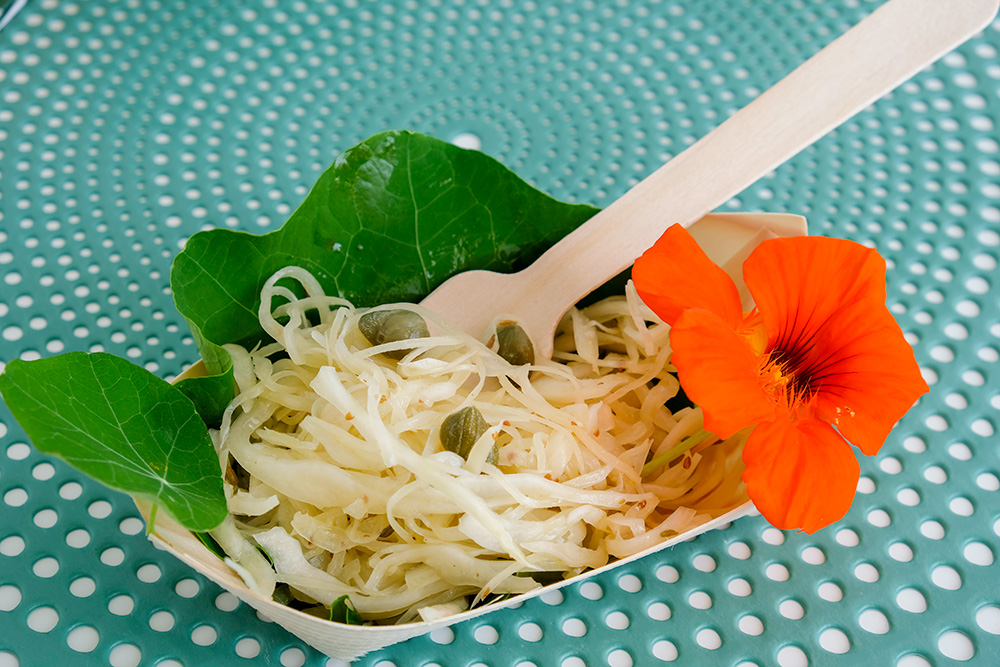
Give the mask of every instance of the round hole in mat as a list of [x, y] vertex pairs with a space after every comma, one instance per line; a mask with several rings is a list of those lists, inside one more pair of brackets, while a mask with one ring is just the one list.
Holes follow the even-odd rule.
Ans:
[[752, 586], [748, 580], [741, 578], [734, 578], [728, 583], [727, 588], [731, 594], [740, 597], [744, 597], [749, 596], [752, 592]]
[[73, 650], [80, 653], [90, 653], [97, 647], [100, 641], [100, 633], [94, 628], [87, 625], [81, 625], [72, 629], [66, 637], [67, 644]]
[[88, 506], [88, 512], [94, 519], [103, 519], [109, 516], [113, 509], [110, 503], [104, 500], [99, 500], [92, 503]]
[[111, 613], [120, 616], [127, 616], [133, 612], [135, 604], [133, 598], [125, 593], [114, 597], [108, 602], [108, 608]]
[[960, 461], [967, 461], [972, 458], [973, 454], [968, 445], [964, 443], [958, 442], [950, 445], [947, 452], [954, 458]]
[[898, 474], [902, 472], [902, 465], [899, 459], [893, 456], [889, 456], [882, 458], [879, 462], [879, 466], [883, 472], [893, 475]]
[[660, 580], [667, 583], [676, 583], [679, 579], [679, 572], [673, 566], [667, 565], [663, 565], [658, 567], [654, 575]]
[[499, 634], [495, 627], [488, 625], [483, 625], [476, 628], [473, 634], [476, 641], [481, 644], [488, 645], [492, 645], [499, 641]]
[[5, 493], [3, 498], [6, 505], [13, 507], [22, 507], [28, 500], [28, 492], [22, 488], [12, 488]]
[[858, 534], [852, 529], [848, 528], [844, 528], [837, 531], [835, 538], [838, 543], [843, 546], [850, 547], [858, 546], [859, 542], [860, 542]]
[[988, 491], [996, 491], [1000, 490], [1000, 478], [998, 478], [996, 474], [987, 472], [988, 473], [982, 473], [976, 477], [976, 484], [982, 489]]
[[38, 633], [47, 633], [56, 627], [59, 621], [59, 614], [54, 608], [46, 606], [35, 607], [28, 615], [26, 622], [28, 627], [32, 630]]
[[948, 480], [948, 476], [945, 470], [939, 466], [935, 465], [926, 467], [923, 473], [926, 480], [935, 484], [943, 484]]
[[949, 509], [955, 514], [959, 516], [966, 517], [971, 516], [975, 510], [973, 504], [968, 498], [962, 497], [956, 497], [949, 502]]
[[82, 486], [76, 482], [68, 482], [60, 487], [59, 492], [60, 497], [67, 500], [74, 500], [80, 497], [82, 493]]
[[260, 653], [260, 644], [254, 637], [242, 637], [235, 643], [235, 651], [238, 656], [245, 659], [252, 659], [257, 657]]
[[715, 559], [711, 556], [707, 554], [699, 554], [693, 558], [692, 563], [695, 568], [696, 569], [702, 572], [709, 573], [714, 571], [717, 565]]
[[913, 588], [908, 587], [900, 590], [896, 596], [896, 603], [902, 609], [911, 613], [919, 614], [924, 612], [927, 608], [926, 600], [923, 594], [919, 591]]
[[703, 628], [696, 633], [696, 641], [699, 646], [708, 650], [718, 650], [722, 645], [722, 641], [721, 637], [717, 631], [711, 628]]
[[0, 554], [9, 557], [15, 557], [19, 555], [24, 551], [25, 543], [22, 537], [16, 535], [12, 535], [0, 540]]
[[200, 586], [197, 581], [189, 578], [185, 578], [178, 581], [175, 587], [175, 591], [180, 597], [189, 598], [195, 597], [200, 592]]
[[605, 618], [605, 623], [609, 628], [617, 630], [623, 630], [628, 628], [630, 624], [629, 617], [624, 613], [620, 611], [612, 611]]
[[963, 550], [963, 555], [968, 562], [983, 567], [991, 566], [994, 562], [994, 554], [990, 547], [982, 542], [974, 541], [967, 544]]
[[617, 584], [621, 590], [631, 593], [635, 593], [642, 590], [642, 581], [636, 576], [632, 574], [625, 574], [618, 578]]
[[521, 624], [518, 628], [518, 635], [523, 641], [534, 642], [540, 641], [543, 637], [543, 632], [541, 628], [537, 623], [531, 622], [527, 622]]
[[115, 645], [109, 653], [109, 660], [111, 667], [138, 667], [142, 660], [142, 654], [140, 649], [133, 644], [125, 643]]
[[751, 636], [760, 636], [764, 631], [764, 626], [759, 617], [751, 614], [748, 614], [741, 617], [738, 622], [738, 628], [745, 634]]
[[53, 465], [49, 463], [40, 463], [32, 468], [32, 477], [40, 481], [47, 481], [55, 475], [55, 469]]
[[215, 643], [218, 638], [218, 635], [216, 629], [210, 625], [203, 624], [194, 628], [191, 634], [191, 639], [193, 643], [199, 646], [209, 646]]
[[751, 551], [749, 546], [744, 542], [738, 541], [730, 544], [728, 550], [729, 555], [740, 560], [747, 560], [751, 555]]
[[566, 635], [574, 637], [583, 637], [587, 632], [587, 627], [584, 621], [578, 618], [571, 618], [565, 620], [562, 625], [562, 630]]
[[89, 545], [91, 540], [91, 535], [86, 529], [75, 529], [66, 534], [66, 540], [67, 545], [74, 548], [81, 549]]
[[633, 667], [634, 662], [630, 653], [623, 649], [615, 649], [608, 654], [608, 663], [609, 667]]
[[859, 563], [854, 569], [854, 576], [861, 581], [868, 583], [873, 583], [878, 581], [880, 577], [878, 570], [872, 563]]
[[896, 667], [933, 667], [933, 665], [922, 655], [914, 653], [910, 653], [900, 658], [896, 663]]
[[33, 564], [32, 569], [33, 574], [40, 578], [50, 578], [56, 575], [59, 570], [59, 561], [51, 557], [44, 557], [39, 559]]
[[940, 540], [944, 538], [946, 533], [944, 526], [940, 522], [933, 520], [929, 520], [921, 523], [920, 527], [920, 531], [923, 536], [929, 539], [936, 540]]
[[820, 646], [825, 650], [831, 653], [838, 654], [843, 654], [848, 652], [851, 648], [851, 644], [849, 639], [843, 631], [837, 628], [827, 628], [821, 632], [819, 639]]
[[31, 453], [31, 448], [25, 443], [14, 443], [7, 448], [6, 453], [7, 457], [15, 461], [25, 460]]
[[647, 608], [647, 614], [651, 619], [659, 621], [665, 621], [671, 618], [671, 610], [669, 606], [662, 602], [653, 602]]
[[830, 602], [840, 602], [843, 598], [843, 591], [841, 587], [835, 583], [830, 581], [819, 584], [817, 591], [818, 595], [823, 599]]
[[602, 587], [597, 582], [587, 581], [579, 585], [579, 591], [582, 596], [587, 599], [596, 601], [602, 598], [604, 594]]
[[122, 520], [119, 524], [119, 528], [123, 534], [130, 535], [137, 535], [144, 530], [145, 524], [139, 519], [135, 517], [129, 517]]
[[152, 630], [159, 632], [168, 632], [174, 627], [175, 621], [173, 614], [166, 610], [162, 610], [153, 613], [149, 619], [149, 625]]
[[897, 500], [902, 504], [911, 507], [919, 505], [921, 501], [920, 495], [914, 488], [906, 487], [897, 491]]
[[453, 630], [449, 627], [443, 627], [432, 631], [429, 635], [430, 639], [435, 643], [441, 645], [449, 645], [454, 641], [455, 637]]
[[788, 645], [779, 649], [776, 656], [779, 667], [808, 667], [809, 661], [806, 654], [800, 647], [793, 645]]
[[282, 667], [303, 667], [306, 658], [305, 654], [301, 649], [292, 647], [284, 649], [279, 657], [279, 661]]
[[885, 634], [889, 631], [890, 627], [889, 621], [885, 614], [879, 610], [871, 608], [861, 612], [858, 617], [858, 621], [861, 628], [870, 633], [879, 635]]
[[772, 563], [765, 568], [765, 575], [771, 580], [780, 582], [789, 580], [789, 572], [787, 567], [780, 563]]
[[557, 589], [555, 590], [549, 591], [539, 596], [539, 599], [544, 603], [551, 606], [557, 606], [563, 603], [564, 599], [562, 591]]
[[984, 631], [994, 635], [1000, 635], [1000, 607], [996, 604], [988, 604], [978, 609], [975, 616], [977, 625]]
[[960, 661], [967, 661], [972, 659], [976, 654], [974, 646], [970, 638], [965, 633], [955, 630], [951, 630], [943, 633], [939, 636], [937, 644], [939, 651], [945, 656], [953, 660]]
[[786, 618], [793, 620], [798, 620], [802, 618], [805, 612], [803, 606], [797, 601], [793, 599], [786, 599], [779, 604], [779, 613]]
[[931, 579], [934, 584], [940, 588], [947, 590], [958, 590], [962, 585], [962, 577], [956, 569], [948, 565], [937, 565], [931, 572]]
[[136, 572], [136, 575], [139, 580], [144, 583], [153, 583], [159, 580], [162, 575], [162, 573], [158, 565], [152, 563], [148, 563], [139, 567]]
[[461, 148], [476, 150], [481, 150], [483, 144], [482, 140], [477, 134], [470, 132], [463, 132], [453, 136], [450, 141], [455, 145]]
[[80, 598], [84, 598], [88, 597], [94, 593], [96, 589], [96, 582], [90, 577], [83, 576], [77, 578], [72, 581], [69, 587], [70, 593], [76, 597]]
[[713, 603], [711, 596], [707, 593], [703, 591], [693, 591], [688, 597], [688, 602], [693, 608], [703, 610], [711, 608]]
[[116, 567], [120, 565], [124, 562], [125, 554], [123, 550], [117, 547], [110, 547], [101, 552], [100, 558], [101, 562], [106, 565], [112, 567]]
[[676, 660], [678, 656], [678, 651], [676, 645], [672, 642], [668, 640], [659, 640], [654, 643], [652, 649], [653, 656], [664, 662], [671, 662]]
[[768, 527], [763, 530], [761, 534], [762, 539], [767, 543], [771, 545], [781, 545], [784, 543], [785, 539], [784, 533], [776, 528]]
[[234, 595], [227, 591], [219, 594], [215, 600], [215, 607], [221, 611], [232, 612], [240, 605], [240, 600]]
[[11, 611], [18, 607], [22, 599], [22, 595], [20, 590], [17, 586], [10, 584], [0, 585], [0, 611], [7, 612]]
[[915, 436], [906, 437], [903, 442], [905, 448], [912, 453], [923, 453], [926, 449], [926, 443], [922, 438]]
[[804, 548], [800, 555], [804, 562], [814, 565], [820, 565], [826, 562], [826, 555], [821, 548], [813, 546]]

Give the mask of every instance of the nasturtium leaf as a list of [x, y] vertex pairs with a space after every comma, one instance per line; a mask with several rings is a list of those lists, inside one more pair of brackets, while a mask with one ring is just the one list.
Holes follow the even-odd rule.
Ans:
[[191, 401], [178, 389], [144, 369], [111, 354], [74, 352], [34, 361], [11, 360], [0, 378], [0, 394], [39, 451], [57, 456], [84, 473], [114, 489], [151, 500], [192, 531], [204, 531], [214, 528], [224, 520], [227, 512], [219, 461], [205, 426]]
[[359, 612], [357, 612], [347, 595], [343, 595], [335, 600], [330, 607], [329, 620], [335, 622], [351, 625], [364, 625], [364, 621]]
[[294, 264], [310, 270], [329, 294], [341, 296], [362, 307], [397, 301], [417, 301], [450, 276], [472, 268], [507, 272], [521, 269], [559, 239], [597, 212], [594, 207], [562, 203], [535, 189], [496, 160], [480, 152], [462, 149], [430, 136], [403, 131], [379, 133], [342, 154], [318, 180], [301, 205], [279, 230], [259, 236], [217, 228], [193, 235], [176, 259], [170, 277], [177, 307], [202, 339], [217, 345], [236, 343], [250, 347], [267, 339], [257, 320], [260, 289], [267, 278], [280, 268]]
[[191, 400], [205, 424], [211, 428], [219, 428], [225, 411], [235, 394], [235, 382], [230, 355], [225, 349], [201, 338], [199, 330], [192, 325], [191, 329], [202, 357], [202, 362], [207, 372], [204, 376], [197, 375], [176, 381], [173, 385]]

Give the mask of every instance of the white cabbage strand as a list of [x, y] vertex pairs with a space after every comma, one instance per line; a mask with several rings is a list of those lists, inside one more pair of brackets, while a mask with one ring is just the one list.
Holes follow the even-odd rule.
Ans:
[[[529, 574], [540, 571], [572, 574], [636, 552], [697, 526], [745, 501], [745, 489], [739, 479], [742, 437], [698, 446], [679, 463], [643, 478], [638, 471], [650, 455], [665, 452], [701, 427], [701, 410], [685, 408], [673, 414], [663, 405], [680, 387], [669, 363], [668, 329], [640, 302], [630, 284], [627, 294], [567, 314], [556, 337], [553, 360], [514, 368], [482, 342], [450, 327], [420, 306], [405, 303], [378, 308], [410, 308], [430, 323], [433, 336], [372, 347], [357, 328], [361, 312], [342, 299], [326, 296], [313, 276], [299, 267], [286, 267], [270, 278], [261, 292], [260, 325], [276, 342], [251, 351], [229, 345], [238, 392], [214, 437], [224, 469], [231, 516], [215, 536], [249, 586], [268, 596], [280, 582], [302, 601], [327, 606], [345, 594], [366, 619], [405, 621], [458, 611], [492, 593], [521, 593], [538, 586]], [[466, 459], [440, 448], [440, 427], [447, 415], [474, 405], [491, 426]], [[397, 362], [381, 353], [400, 349], [409, 351]], [[486, 461], [494, 445], [499, 455], [496, 466]], [[256, 545], [274, 562], [270, 570]]]

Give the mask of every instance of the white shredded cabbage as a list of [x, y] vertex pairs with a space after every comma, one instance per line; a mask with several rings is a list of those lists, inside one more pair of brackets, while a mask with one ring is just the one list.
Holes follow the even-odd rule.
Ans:
[[[556, 335], [553, 359], [515, 368], [482, 342], [453, 329], [417, 304], [378, 307], [411, 309], [431, 324], [431, 337], [371, 346], [357, 326], [363, 312], [342, 299], [326, 296], [312, 274], [290, 266], [273, 275], [263, 288], [259, 322], [275, 342], [251, 351], [229, 345], [238, 392], [214, 438], [222, 462], [231, 517], [213, 534], [252, 589], [270, 596], [280, 584], [303, 605], [328, 606], [345, 594], [365, 620], [402, 623], [462, 610], [492, 595], [525, 592], [540, 585], [531, 575], [561, 573], [567, 576], [638, 552], [734, 508], [747, 500], [740, 478], [742, 434], [721, 443], [711, 438], [644, 479], [642, 465], [702, 428], [700, 409], [687, 407], [673, 413], [664, 405], [680, 388], [669, 362], [668, 330], [633, 292], [567, 313]], [[465, 458], [442, 449], [438, 436], [445, 417], [468, 406], [476, 406], [490, 426]], [[411, 350], [398, 362], [381, 353], [401, 349]], [[499, 455], [495, 466], [487, 461], [494, 446]]]

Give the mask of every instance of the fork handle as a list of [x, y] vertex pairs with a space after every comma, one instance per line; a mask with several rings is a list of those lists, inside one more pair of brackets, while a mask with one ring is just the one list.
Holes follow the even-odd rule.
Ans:
[[[890, 0], [723, 123], [659, 169], [547, 251], [498, 294], [481, 299], [493, 313], [503, 312], [517, 318], [541, 350], [546, 350], [560, 316], [587, 293], [630, 266], [673, 223], [689, 225], [722, 204], [985, 27], [997, 12], [999, 0]], [[476, 322], [467, 300], [461, 311], [439, 313], [477, 336], [489, 322]], [[432, 294], [428, 306], [437, 306]]]

